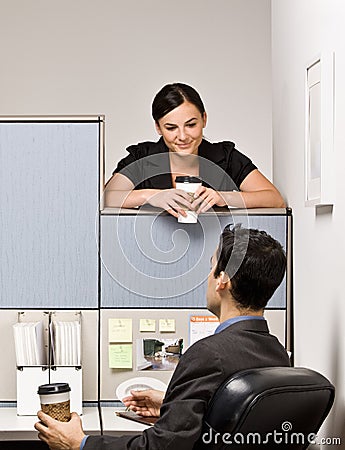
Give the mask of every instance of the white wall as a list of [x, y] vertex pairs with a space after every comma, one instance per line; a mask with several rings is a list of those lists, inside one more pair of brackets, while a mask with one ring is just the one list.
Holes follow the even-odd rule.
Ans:
[[[294, 289], [295, 311], [295, 360], [297, 365], [314, 368], [329, 377], [336, 386], [336, 404], [323, 431], [325, 436], [342, 436], [343, 444], [334, 448], [345, 448], [345, 330], [343, 316], [344, 293], [345, 211], [344, 205], [345, 179], [343, 172], [345, 161], [344, 147], [345, 141], [344, 119], [345, 115], [345, 3], [341, 0], [273, 0], [272, 5], [272, 55], [273, 77], [273, 140], [274, 180], [285, 195], [294, 215]], [[335, 154], [334, 175], [336, 183], [336, 195], [333, 211], [304, 206], [304, 118], [305, 110], [304, 83], [305, 69], [308, 62], [321, 52], [327, 52], [336, 51]]]
[[200, 91], [209, 114], [209, 124], [204, 134], [212, 140], [232, 139], [242, 151], [252, 158], [266, 176], [271, 177], [271, 123], [270, 0], [175, 0], [171, 2], [159, 0], [61, 0], [57, 2], [42, 0], [0, 0], [0, 47], [1, 53], [0, 90], [0, 115], [21, 114], [106, 114], [106, 174], [109, 175], [129, 144], [156, 138], [150, 110], [153, 96], [167, 82], [181, 81], [191, 84]]
[[[81, 0], [50, 2], [43, 0], [0, 0], [0, 114], [106, 114], [107, 177], [129, 144], [156, 137], [150, 114], [151, 101], [157, 90], [166, 82], [181, 81], [194, 85], [201, 93], [209, 114], [209, 124], [205, 133], [211, 140], [230, 139], [236, 142], [239, 149], [251, 156], [267, 176], [271, 178], [271, 99], [270, 0], [198, 0], [166, 2], [159, 0]], [[335, 436], [344, 434], [345, 422], [345, 330], [342, 312], [345, 240], [342, 233], [345, 228], [344, 197], [345, 179], [343, 175], [345, 138], [343, 119], [345, 115], [345, 21], [344, 2], [339, 0], [272, 0], [272, 23], [274, 180], [294, 210], [295, 324], [296, 364], [319, 369], [335, 383], [337, 390], [337, 402], [325, 433]], [[335, 140], [336, 162], [334, 172], [337, 188], [337, 195], [332, 213], [304, 207], [304, 72], [306, 63], [320, 51], [336, 49], [336, 117]]]

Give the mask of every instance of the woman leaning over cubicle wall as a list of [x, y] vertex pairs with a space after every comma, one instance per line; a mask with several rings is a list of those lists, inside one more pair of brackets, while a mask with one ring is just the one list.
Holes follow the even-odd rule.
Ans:
[[[253, 208], [258, 207], [285, 207], [284, 200], [276, 188], [257, 168], [250, 159], [236, 149], [235, 144], [229, 141], [211, 143], [202, 137], [207, 121], [207, 115], [202, 101], [197, 91], [189, 85], [179, 83], [165, 85], [156, 95], [152, 104], [152, 114], [157, 131], [161, 138], [156, 142], [145, 142], [130, 146], [127, 150], [129, 154], [119, 162], [111, 178], [106, 185], [105, 206], [130, 208], [147, 204], [164, 209], [176, 217], [180, 214], [185, 215], [182, 205], [201, 213], [214, 206], [227, 206]], [[176, 188], [175, 177], [186, 176], [200, 177], [202, 184], [192, 198], [184, 191]]]

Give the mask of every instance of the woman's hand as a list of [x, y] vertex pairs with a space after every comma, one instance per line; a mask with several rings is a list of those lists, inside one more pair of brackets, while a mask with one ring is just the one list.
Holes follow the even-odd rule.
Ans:
[[133, 411], [142, 416], [159, 417], [160, 415], [160, 408], [162, 404], [165, 393], [161, 391], [153, 389], [137, 391], [134, 390], [130, 392], [133, 395], [123, 398], [122, 401], [126, 407]]
[[188, 216], [185, 211], [187, 209], [191, 209], [191, 203], [193, 199], [190, 194], [182, 190], [178, 189], [168, 189], [164, 190], [146, 190], [145, 197], [146, 195], [146, 203], [147, 203], [155, 207], [158, 207], [165, 210], [175, 217], [177, 218], [180, 213], [184, 217]]
[[226, 206], [226, 202], [220, 194], [220, 193], [215, 190], [208, 188], [204, 186], [200, 186], [197, 190], [194, 195], [194, 200], [191, 205], [191, 209], [196, 211], [198, 214], [203, 213], [214, 206], [214, 205], [219, 206]]

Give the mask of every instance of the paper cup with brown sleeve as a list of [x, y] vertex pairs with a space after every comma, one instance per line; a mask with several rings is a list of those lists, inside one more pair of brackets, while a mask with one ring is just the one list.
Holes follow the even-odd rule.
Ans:
[[[202, 184], [201, 179], [197, 177], [185, 176], [179, 176], [175, 178], [176, 188], [183, 190], [189, 194], [190, 194], [192, 201], [195, 192]], [[183, 208], [186, 212], [187, 216], [185, 217], [179, 214], [178, 218], [178, 222], [183, 223], [197, 223], [197, 215], [196, 211], [189, 210], [183, 206]]]
[[70, 411], [70, 387], [68, 383], [54, 383], [52, 384], [46, 384], [39, 386], [38, 391], [40, 398], [41, 407], [42, 411], [50, 416], [55, 419], [62, 422], [68, 422], [71, 416]]

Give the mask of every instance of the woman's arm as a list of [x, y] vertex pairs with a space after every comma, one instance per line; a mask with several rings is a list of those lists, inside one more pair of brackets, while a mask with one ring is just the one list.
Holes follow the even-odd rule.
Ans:
[[130, 179], [123, 175], [119, 173], [115, 173], [106, 184], [104, 194], [104, 202], [106, 207], [112, 207], [133, 208], [142, 205], [146, 203], [145, 190], [134, 190], [134, 185]]
[[284, 201], [277, 188], [257, 169], [250, 172], [240, 185], [241, 192], [229, 192], [227, 204], [231, 206], [238, 206], [243, 205], [243, 201], [246, 208], [264, 207], [283, 208], [286, 206]]
[[206, 211], [213, 206], [232, 206], [240, 208], [249, 208], [264, 207], [283, 208], [286, 206], [282, 196], [276, 188], [259, 170], [255, 169], [247, 175], [247, 176], [240, 185], [240, 192], [234, 191], [227, 192], [223, 191], [219, 192], [209, 188], [202, 187], [196, 193], [199, 197], [191, 204], [192, 208], [198, 208], [196, 212], [201, 213]]
[[181, 207], [184, 206], [189, 210], [191, 203], [189, 194], [179, 189], [167, 189], [163, 190], [157, 189], [142, 189], [134, 190], [134, 185], [131, 180], [124, 175], [119, 173], [115, 173], [105, 186], [104, 199], [105, 207], [111, 207], [132, 208], [148, 204], [165, 210], [175, 217], [178, 217], [179, 214], [186, 216], [186, 211]]

